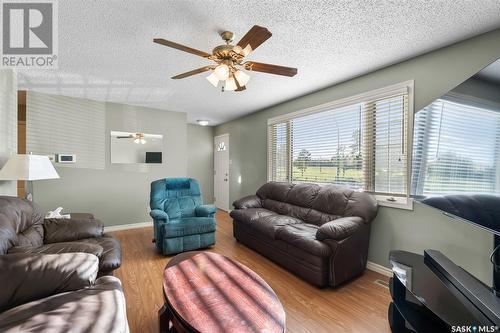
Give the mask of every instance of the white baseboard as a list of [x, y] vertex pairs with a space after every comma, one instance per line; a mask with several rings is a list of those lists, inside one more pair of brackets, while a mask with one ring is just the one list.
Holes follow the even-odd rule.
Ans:
[[368, 261], [366, 267], [366, 268], [370, 270], [388, 277], [392, 277], [393, 276], [393, 272], [391, 269], [381, 265]]
[[106, 226], [104, 228], [104, 232], [110, 232], [124, 230], [140, 228], [153, 226], [153, 222], [149, 222], [143, 222], [120, 225]]

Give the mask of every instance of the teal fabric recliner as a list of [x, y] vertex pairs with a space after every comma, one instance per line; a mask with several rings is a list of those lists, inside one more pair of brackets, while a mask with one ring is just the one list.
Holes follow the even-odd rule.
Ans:
[[216, 221], [214, 216], [216, 211], [215, 205], [204, 205], [198, 181], [191, 178], [168, 178], [157, 180], [151, 183], [150, 204], [151, 211], [150, 214], [154, 221], [154, 239], [157, 249], [162, 253], [166, 255], [178, 253], [207, 247], [215, 244]]

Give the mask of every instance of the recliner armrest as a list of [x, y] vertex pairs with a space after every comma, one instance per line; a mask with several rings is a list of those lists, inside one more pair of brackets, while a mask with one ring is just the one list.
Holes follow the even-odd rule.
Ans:
[[353, 234], [362, 226], [364, 222], [361, 217], [351, 216], [353, 217], [345, 217], [334, 220], [326, 223], [321, 226], [317, 231], [316, 235], [316, 239], [321, 241], [327, 239], [337, 240], [342, 240], [347, 238]]
[[103, 223], [99, 220], [94, 218], [89, 216], [72, 218], [67, 219], [65, 218], [60, 219], [50, 218], [44, 220], [44, 243], [54, 243], [75, 241], [81, 239], [96, 237], [101, 237], [103, 233], [104, 229]]
[[195, 213], [197, 217], [213, 217], [216, 212], [216, 207], [213, 205], [200, 205], [195, 208]]
[[169, 221], [169, 217], [167, 213], [161, 210], [157, 209], [154, 209], [150, 211], [150, 215], [155, 221], [158, 220], [167, 222]]
[[22, 254], [9, 254], [0, 256], [0, 286], [0, 312], [15, 306], [63, 292], [72, 291], [92, 286], [95, 282], [98, 271], [98, 258], [92, 254], [80, 253], [48, 254]]
[[239, 199], [233, 202], [233, 206], [237, 209], [256, 208], [262, 208], [262, 203], [260, 198], [256, 195], [250, 195]]

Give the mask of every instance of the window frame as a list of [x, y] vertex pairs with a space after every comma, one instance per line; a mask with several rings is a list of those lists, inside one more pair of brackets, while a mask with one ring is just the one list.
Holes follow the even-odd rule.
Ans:
[[[340, 108], [355, 104], [365, 103], [391, 96], [398, 93], [407, 92], [408, 96], [407, 130], [404, 138], [407, 155], [406, 162], [406, 192], [405, 196], [393, 197], [392, 195], [374, 194], [380, 206], [404, 209], [409, 210], [413, 210], [413, 199], [410, 197], [411, 193], [411, 188], [413, 136], [414, 106], [414, 80], [409, 80], [387, 86], [351, 96], [335, 100], [322, 104], [299, 110], [275, 117], [269, 118], [267, 122], [267, 181], [272, 180], [273, 170], [272, 155], [271, 126], [278, 123], [288, 122], [296, 118]], [[288, 149], [291, 150], [291, 145], [288, 145]], [[292, 163], [289, 159], [286, 163]]]

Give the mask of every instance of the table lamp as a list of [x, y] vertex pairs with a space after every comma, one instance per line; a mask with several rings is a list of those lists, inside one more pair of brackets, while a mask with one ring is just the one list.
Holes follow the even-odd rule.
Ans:
[[54, 167], [48, 157], [43, 155], [23, 154], [17, 154], [11, 156], [0, 171], [0, 180], [24, 180], [27, 182], [25, 198], [33, 202], [33, 186], [32, 181], [36, 180], [60, 178]]

